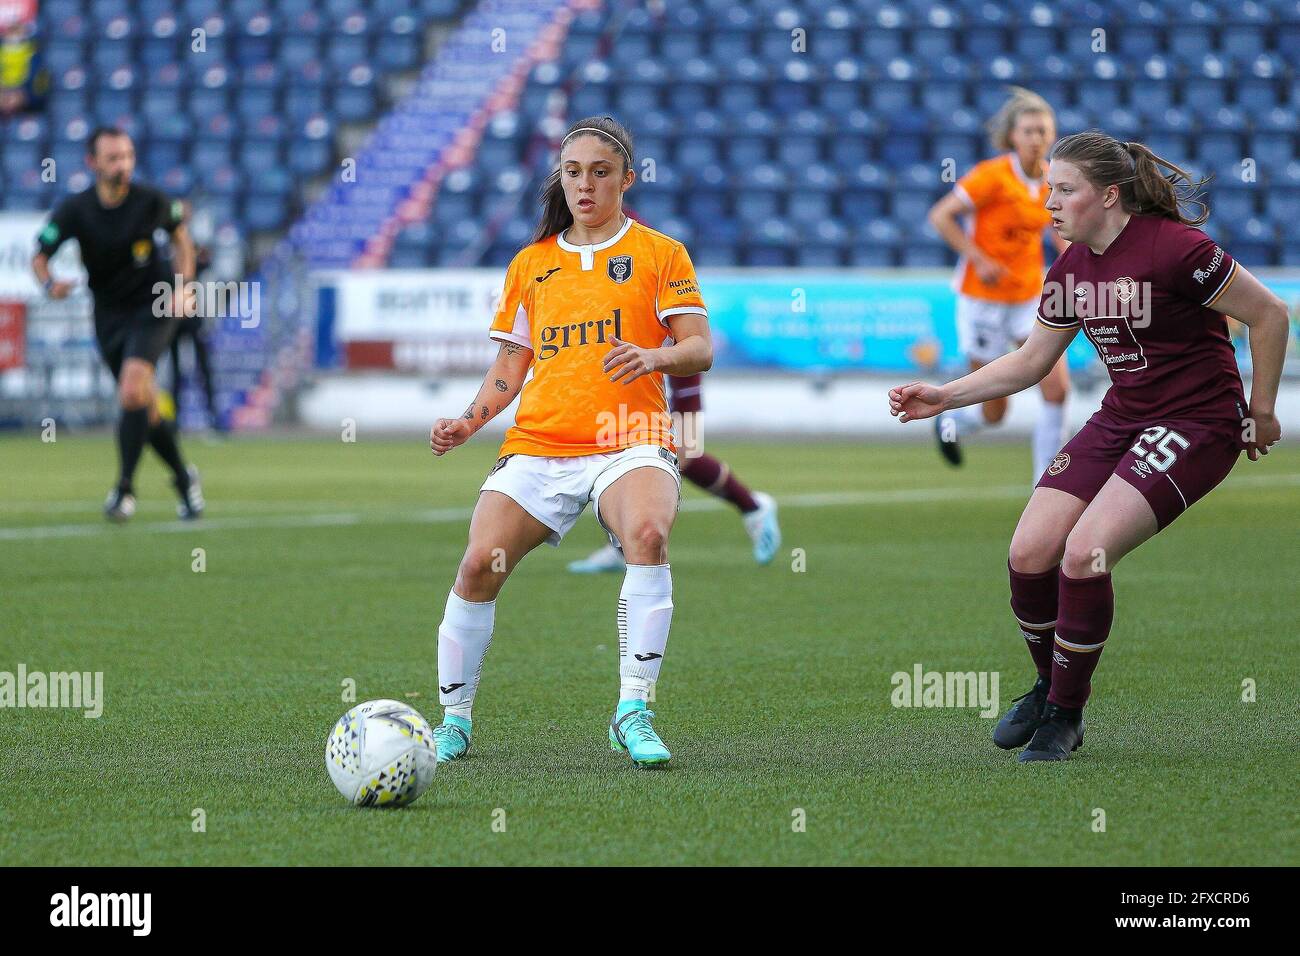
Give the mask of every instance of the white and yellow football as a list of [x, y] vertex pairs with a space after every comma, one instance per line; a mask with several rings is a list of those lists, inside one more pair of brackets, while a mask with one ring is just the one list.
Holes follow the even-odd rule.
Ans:
[[385, 699], [365, 702], [352, 708], [339, 719], [328, 737], [325, 756], [326, 767], [333, 782], [343, 797], [358, 807], [401, 807], [412, 803], [428, 789], [432, 782], [437, 763], [437, 750], [431, 727], [421, 714], [405, 703]]

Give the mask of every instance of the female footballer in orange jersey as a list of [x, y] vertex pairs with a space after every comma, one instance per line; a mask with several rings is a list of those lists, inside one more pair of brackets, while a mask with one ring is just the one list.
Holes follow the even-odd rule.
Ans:
[[[1033, 328], [1045, 270], [1041, 239], [1051, 222], [1044, 206], [1048, 193], [1043, 176], [1055, 136], [1054, 115], [1048, 102], [1036, 94], [1020, 87], [1011, 87], [1012, 96], [989, 122], [992, 143], [1002, 154], [976, 165], [930, 211], [929, 220], [960, 257], [955, 278], [959, 348], [975, 370], [1023, 344]], [[1069, 388], [1067, 362], [1063, 356], [1039, 385], [1044, 403], [1035, 425], [1032, 443], [1034, 481], [1041, 475], [1063, 444], [1064, 410]], [[935, 428], [941, 452], [953, 466], [963, 463], [959, 438], [983, 426], [999, 424], [1007, 412], [1008, 401], [1004, 398], [983, 403], [982, 409], [958, 409], [936, 419]], [[1059, 252], [1069, 244], [1050, 232]], [[968, 233], [959, 220], [970, 216], [971, 227]]]
[[671, 756], [652, 726], [644, 700], [659, 675], [673, 609], [667, 543], [680, 500], [680, 483], [663, 376], [696, 374], [712, 366], [712, 348], [707, 316], [690, 259], [681, 243], [629, 219], [622, 211], [623, 195], [635, 179], [629, 131], [609, 117], [591, 117], [575, 123], [561, 142], [560, 161], [543, 188], [543, 215], [533, 240], [511, 263], [490, 335], [502, 346], [474, 401], [460, 419], [438, 419], [431, 432], [431, 449], [438, 457], [462, 443], [520, 393], [520, 405], [472, 515], [467, 546], [438, 631], [438, 676], [445, 721], [436, 730], [440, 762], [463, 756], [469, 747], [472, 704], [493, 629], [495, 601], [509, 573], [527, 553], [544, 542], [557, 546], [588, 504], [628, 562], [617, 609], [620, 650], [620, 698], [609, 728], [609, 743], [639, 764], [663, 763]]

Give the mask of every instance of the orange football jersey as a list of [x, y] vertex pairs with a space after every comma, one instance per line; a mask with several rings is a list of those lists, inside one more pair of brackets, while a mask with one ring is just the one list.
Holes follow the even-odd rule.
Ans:
[[1044, 205], [1049, 191], [1045, 181], [1028, 179], [1015, 155], [1008, 153], [979, 163], [958, 181], [955, 188], [972, 214], [973, 222], [973, 240], [976, 246], [1008, 270], [994, 286], [984, 285], [970, 261], [963, 258], [958, 264], [955, 286], [960, 293], [976, 298], [1011, 303], [1025, 302], [1040, 297], [1045, 263], [1042, 246], [1043, 231], [1052, 220]]
[[513, 425], [508, 431], [499, 453], [562, 457], [606, 453], [641, 444], [657, 444], [674, 451], [663, 373], [646, 374], [630, 384], [612, 382], [602, 366], [613, 336], [641, 347], [659, 347], [672, 339], [667, 320], [675, 314], [706, 312], [690, 257], [681, 243], [629, 218], [617, 234], [602, 243], [582, 246], [570, 243], [560, 234], [521, 249], [509, 267], [502, 297], [489, 334], [496, 340], [523, 345], [533, 352]]

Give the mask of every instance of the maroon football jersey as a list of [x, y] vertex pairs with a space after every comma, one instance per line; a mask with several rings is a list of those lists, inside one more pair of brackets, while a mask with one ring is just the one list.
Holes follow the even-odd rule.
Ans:
[[1098, 256], [1085, 243], [1072, 243], [1048, 270], [1037, 320], [1052, 330], [1084, 329], [1113, 382], [1102, 405], [1121, 417], [1137, 422], [1166, 418], [1231, 419], [1239, 422], [1245, 415], [1244, 392], [1224, 315], [1212, 307], [1236, 277], [1237, 262], [1200, 230], [1163, 217], [1133, 215], [1105, 252]]

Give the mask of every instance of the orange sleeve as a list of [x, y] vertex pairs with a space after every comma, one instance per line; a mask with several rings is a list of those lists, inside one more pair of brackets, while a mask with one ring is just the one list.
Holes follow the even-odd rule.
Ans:
[[532, 344], [527, 306], [524, 300], [526, 286], [524, 281], [523, 253], [521, 252], [512, 261], [507, 271], [504, 288], [489, 333], [491, 338], [516, 344], [532, 349]]
[[693, 265], [685, 248], [679, 243], [675, 243], [664, 266], [659, 270], [657, 290], [656, 314], [660, 322], [667, 328], [667, 318], [675, 314], [696, 313], [707, 314]]
[[999, 189], [1000, 181], [995, 165], [990, 162], [984, 162], [977, 165], [967, 174], [959, 179], [954, 188], [963, 198], [968, 206], [977, 210], [987, 205], [996, 198]]

